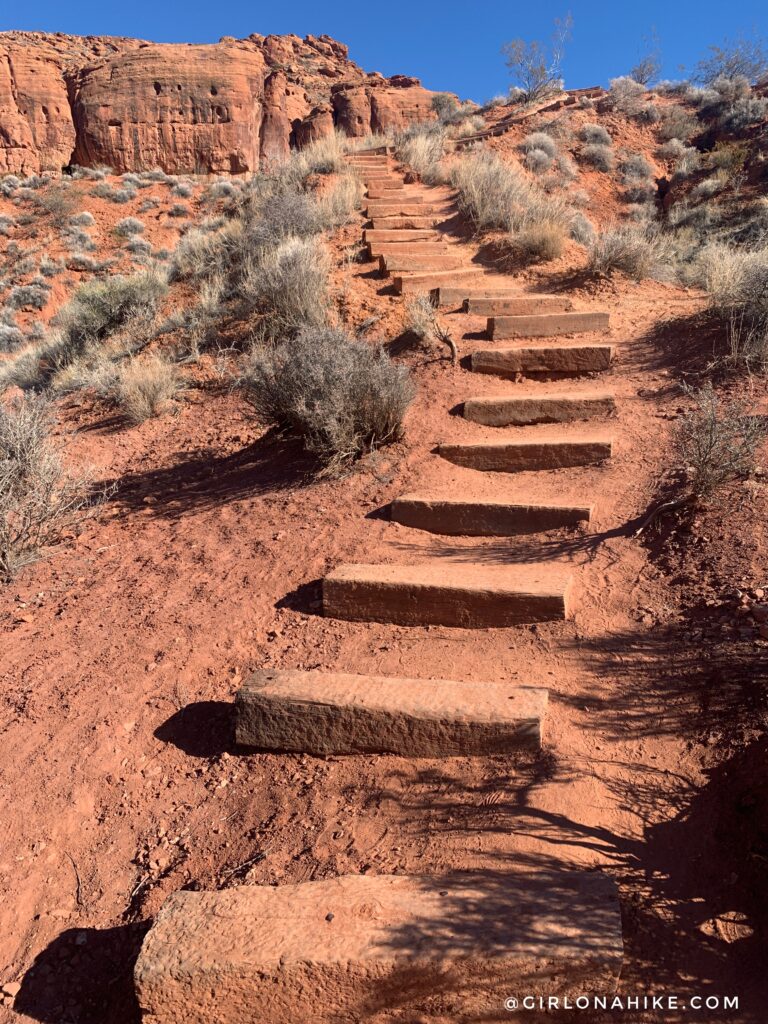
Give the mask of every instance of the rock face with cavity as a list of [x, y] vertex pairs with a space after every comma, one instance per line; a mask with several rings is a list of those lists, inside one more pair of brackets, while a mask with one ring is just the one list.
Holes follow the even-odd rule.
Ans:
[[168, 173], [247, 173], [283, 160], [292, 146], [302, 146], [339, 128], [353, 137], [399, 127], [431, 117], [431, 94], [414, 77], [367, 74], [348, 58], [347, 47], [329, 37], [268, 36], [252, 35], [239, 41], [229, 37], [210, 45], [156, 44], [133, 39], [67, 36], [60, 33], [0, 32], [0, 173], [56, 172], [74, 162], [83, 166], [106, 165], [119, 173], [161, 167]]

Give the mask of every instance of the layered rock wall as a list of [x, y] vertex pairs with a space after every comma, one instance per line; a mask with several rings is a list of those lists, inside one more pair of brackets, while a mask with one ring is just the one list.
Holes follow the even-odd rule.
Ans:
[[169, 173], [245, 173], [283, 161], [292, 146], [302, 146], [339, 128], [353, 137], [400, 127], [431, 116], [431, 94], [414, 78], [367, 74], [349, 59], [346, 46], [328, 37], [252, 36], [242, 40], [226, 38], [212, 45], [156, 44], [139, 40], [18, 32], [0, 33], [0, 173], [25, 174], [58, 171], [72, 163], [88, 166], [105, 165], [119, 173], [160, 167]]

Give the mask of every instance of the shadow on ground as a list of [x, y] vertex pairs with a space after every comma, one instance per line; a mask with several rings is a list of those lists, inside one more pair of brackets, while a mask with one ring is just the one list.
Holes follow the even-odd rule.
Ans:
[[13, 1007], [16, 1011], [44, 1024], [138, 1024], [141, 1016], [133, 985], [133, 970], [142, 941], [151, 922], [141, 922], [107, 929], [84, 928], [65, 930], [39, 954], [24, 977]]
[[310, 484], [317, 467], [317, 461], [306, 453], [298, 439], [282, 436], [273, 429], [245, 449], [223, 457], [211, 451], [197, 451], [171, 466], [127, 475], [105, 484], [116, 489], [113, 503], [124, 510], [151, 512], [155, 517], [180, 518], [188, 514], [209, 510], [235, 500], [250, 498]]

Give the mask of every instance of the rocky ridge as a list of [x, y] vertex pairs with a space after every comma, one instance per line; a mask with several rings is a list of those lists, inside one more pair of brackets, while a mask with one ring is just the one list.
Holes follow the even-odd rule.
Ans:
[[72, 163], [88, 166], [107, 165], [119, 173], [160, 167], [168, 173], [241, 174], [281, 161], [290, 149], [339, 129], [354, 137], [397, 128], [431, 116], [431, 93], [415, 78], [367, 73], [348, 58], [348, 48], [328, 36], [252, 35], [240, 40], [225, 36], [216, 44], [163, 44], [117, 37], [78, 37], [58, 33], [0, 32], [0, 173], [31, 174], [59, 171]]

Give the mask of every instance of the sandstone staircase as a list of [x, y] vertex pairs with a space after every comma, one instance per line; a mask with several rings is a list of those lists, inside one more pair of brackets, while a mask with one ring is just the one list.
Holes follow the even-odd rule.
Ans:
[[[621, 923], [614, 883], [604, 874], [563, 869], [551, 875], [510, 872], [427, 877], [353, 876], [275, 888], [259, 886], [212, 893], [178, 893], [168, 900], [145, 941], [135, 972], [139, 1002], [154, 1024], [182, 1021], [242, 1024], [259, 1005], [260, 1018], [275, 1024], [301, 1019], [357, 1019], [378, 990], [399, 991], [404, 969], [415, 993], [447, 992], [461, 1003], [462, 1019], [498, 1019], [506, 996], [520, 988], [538, 995], [614, 989], [622, 963]], [[396, 294], [430, 291], [435, 307], [486, 318], [487, 346], [471, 352], [468, 370], [506, 380], [538, 380], [535, 391], [465, 398], [461, 411], [467, 422], [499, 431], [500, 439], [440, 444], [433, 456], [480, 473], [527, 474], [596, 465], [612, 458], [612, 439], [605, 422], [616, 406], [609, 389], [578, 381], [610, 370], [614, 346], [572, 337], [608, 331], [607, 313], [575, 310], [569, 296], [520, 294], [509, 279], [471, 261], [471, 251], [441, 228], [456, 211], [450, 192], [406, 183], [386, 149], [351, 154], [368, 191], [363, 243]], [[237, 742], [260, 749], [294, 751], [321, 756], [388, 752], [413, 757], [482, 756], [539, 750], [549, 694], [539, 687], [297, 671], [260, 671], [243, 687], [236, 701]], [[450, 626], [470, 631], [565, 619], [572, 613], [574, 581], [570, 570], [549, 563], [467, 564], [436, 558], [412, 564], [349, 564], [337, 566], [323, 581], [323, 615], [409, 627]], [[424, 492], [403, 494], [391, 503], [390, 518], [408, 528], [448, 536], [511, 537], [590, 525], [595, 495], [568, 502], [480, 498]], [[570, 391], [551, 390], [547, 381], [573, 380]]]

